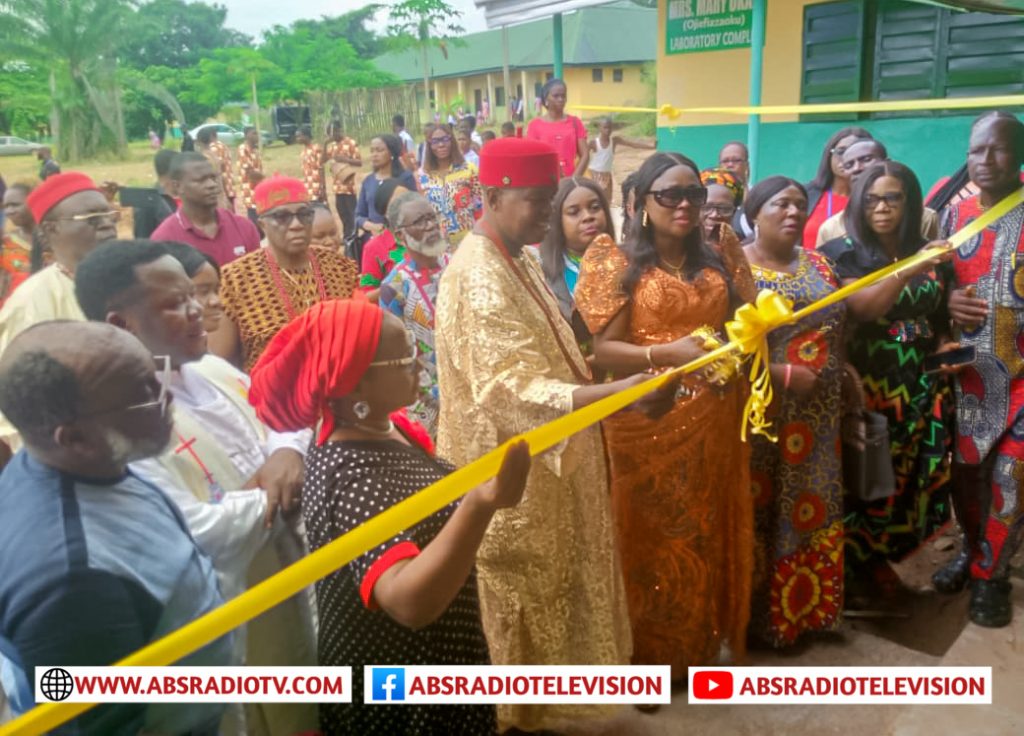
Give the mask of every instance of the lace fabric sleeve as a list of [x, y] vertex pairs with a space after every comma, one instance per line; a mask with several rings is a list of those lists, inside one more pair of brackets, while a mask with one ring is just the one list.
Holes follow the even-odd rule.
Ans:
[[718, 248], [729, 276], [732, 281], [735, 292], [745, 303], [752, 303], [756, 300], [757, 290], [748, 261], [745, 256], [740, 240], [734, 230], [727, 225], [722, 225], [721, 233]]
[[600, 235], [589, 246], [580, 265], [580, 274], [575, 293], [576, 306], [588, 329], [594, 335], [601, 333], [609, 323], [629, 301], [629, 297], [622, 291], [622, 280], [628, 265], [628, 260], [622, 251], [608, 235]]

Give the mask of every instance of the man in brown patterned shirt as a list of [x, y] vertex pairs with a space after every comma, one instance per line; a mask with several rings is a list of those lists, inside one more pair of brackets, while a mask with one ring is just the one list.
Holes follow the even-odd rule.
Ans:
[[313, 142], [309, 126], [302, 126], [296, 134], [296, 141], [303, 147], [300, 156], [303, 178], [310, 201], [325, 202], [324, 177], [324, 154], [321, 146]]
[[244, 207], [249, 218], [255, 223], [257, 215], [253, 198], [253, 188], [264, 178], [262, 158], [259, 149], [259, 132], [254, 126], [246, 126], [244, 130], [245, 139], [238, 149], [239, 186]]
[[348, 238], [355, 232], [355, 213], [357, 198], [355, 182], [356, 170], [363, 166], [357, 143], [352, 139], [344, 136], [340, 121], [333, 121], [328, 130], [329, 140], [326, 145], [325, 151], [327, 161], [331, 168], [336, 211], [343, 224], [344, 237]]
[[223, 193], [218, 205], [234, 213], [235, 197], [235, 188], [233, 178], [231, 157], [226, 145], [218, 140], [216, 130], [212, 125], [201, 129], [196, 136], [197, 150], [206, 157], [218, 172]]

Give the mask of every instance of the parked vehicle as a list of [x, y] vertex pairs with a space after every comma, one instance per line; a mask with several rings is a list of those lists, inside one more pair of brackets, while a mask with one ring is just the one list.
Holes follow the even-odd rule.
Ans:
[[288, 144], [292, 143], [299, 128], [303, 126], [310, 126], [312, 120], [309, 106], [286, 106], [280, 105], [272, 108], [271, 113], [272, 126], [276, 137]]
[[43, 147], [42, 144], [31, 142], [18, 137], [10, 136], [0, 136], [0, 156], [33, 154], [38, 149]]
[[[217, 140], [225, 144], [231, 146], [240, 145], [244, 138], [244, 134], [242, 130], [224, 123], [208, 123], [197, 127], [188, 132], [194, 140], [197, 136], [198, 132], [204, 128], [212, 127], [216, 129]], [[273, 134], [265, 130], [260, 131], [263, 146], [270, 145], [275, 139]]]

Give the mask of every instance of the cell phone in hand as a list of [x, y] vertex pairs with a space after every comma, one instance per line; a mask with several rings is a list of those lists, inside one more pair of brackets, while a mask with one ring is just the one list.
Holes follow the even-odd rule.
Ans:
[[976, 348], [973, 346], [966, 346], [933, 354], [926, 357], [923, 363], [923, 369], [925, 373], [935, 373], [940, 371], [944, 366], [953, 367], [958, 367], [973, 364], [976, 360]]

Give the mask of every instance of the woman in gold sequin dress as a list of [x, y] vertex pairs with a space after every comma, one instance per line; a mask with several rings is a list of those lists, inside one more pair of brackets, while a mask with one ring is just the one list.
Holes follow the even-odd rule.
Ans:
[[[736, 654], [743, 654], [749, 610], [752, 566], [753, 517], [749, 483], [749, 451], [739, 437], [746, 392], [741, 378], [718, 387], [693, 379], [673, 410], [657, 421], [623, 413], [604, 421], [611, 466], [613, 506], [634, 638], [634, 664], [671, 664], [674, 678], [686, 677], [686, 666], [713, 663], [725, 641]], [[703, 354], [703, 346], [690, 334], [705, 325], [719, 331], [738, 305], [753, 298], [753, 281], [735, 235], [726, 226], [718, 234], [720, 254], [703, 240], [700, 211], [706, 197], [695, 163], [678, 154], [656, 153], [638, 171], [636, 216], [622, 248], [603, 235], [593, 242], [584, 257], [576, 293], [577, 306], [594, 336], [597, 363], [619, 375], [680, 365]]]
[[233, 261], [223, 268], [220, 291], [225, 317], [217, 331], [210, 334], [210, 351], [249, 372], [269, 342], [279, 330], [314, 304], [331, 299], [350, 298], [358, 280], [358, 269], [355, 262], [333, 250], [310, 246], [314, 213], [303, 182], [297, 179], [276, 176], [259, 183], [253, 194], [260, 222], [267, 236], [268, 246]]

